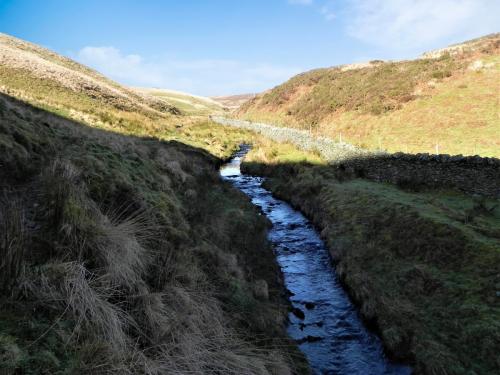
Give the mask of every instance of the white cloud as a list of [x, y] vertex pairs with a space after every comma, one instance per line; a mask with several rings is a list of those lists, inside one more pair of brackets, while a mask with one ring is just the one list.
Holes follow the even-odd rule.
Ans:
[[113, 47], [96, 47], [88, 46], [81, 49], [76, 56], [77, 60], [85, 64], [95, 68], [106, 75], [111, 75], [118, 80], [125, 80], [131, 77], [138, 82], [143, 82], [146, 84], [150, 84], [159, 80], [161, 76], [155, 67], [148, 66], [143, 60], [141, 56], [134, 54], [124, 55], [117, 49]]
[[351, 0], [348, 4], [345, 15], [348, 34], [370, 44], [396, 49], [412, 49], [432, 46], [451, 38], [461, 40], [495, 31], [498, 26], [498, 14], [500, 14], [500, 2], [496, 0]]
[[336, 17], [336, 15], [332, 8], [333, 8], [332, 4], [330, 3], [331, 4], [327, 4], [321, 7], [320, 12], [324, 17], [327, 21], [331, 21], [335, 19]]
[[291, 4], [298, 5], [311, 5], [313, 2], [313, 0], [289, 0], [287, 1]]
[[156, 87], [172, 89], [203, 95], [222, 95], [226, 94], [260, 92], [280, 83], [301, 71], [301, 68], [261, 63], [251, 64], [233, 60], [215, 59], [185, 60], [186, 61], [164, 57], [153, 59], [146, 59], [136, 54], [124, 54], [115, 47], [98, 47], [88, 46], [83, 48], [73, 57], [80, 62], [94, 68], [107, 76], [125, 84], [139, 86]]

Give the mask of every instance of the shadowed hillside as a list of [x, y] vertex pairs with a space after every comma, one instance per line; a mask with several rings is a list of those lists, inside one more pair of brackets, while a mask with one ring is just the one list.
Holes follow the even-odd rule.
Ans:
[[500, 140], [498, 83], [500, 79], [500, 38], [498, 33], [469, 42], [425, 54], [421, 59], [397, 62], [372, 61], [364, 64], [355, 64], [315, 70], [301, 74], [245, 103], [237, 113], [240, 118], [309, 130], [313, 133], [344, 141], [367, 148], [415, 153], [422, 152], [491, 156], [499, 156]]
[[[220, 181], [217, 172], [218, 160], [205, 152], [176, 142], [161, 142], [152, 138], [136, 138], [91, 128], [0, 95], [0, 234], [0, 318], [0, 357], [5, 373], [125, 373], [176, 374], [180, 373], [237, 374], [247, 371], [264, 375], [288, 369], [292, 363], [287, 353], [294, 350], [281, 329], [287, 310], [276, 276], [279, 272], [266, 241], [266, 222], [241, 195]], [[253, 294], [254, 283], [263, 283], [269, 286], [269, 297], [258, 299]]]
[[26, 42], [2, 34], [0, 41], [0, 255], [0, 372], [8, 374], [118, 373], [123, 374], [271, 374], [308, 373], [302, 356], [284, 333], [284, 324], [289, 307], [282, 295], [283, 288], [273, 254], [266, 239], [267, 222], [242, 194], [220, 180], [217, 166], [250, 134], [232, 131], [188, 116], [163, 100], [122, 87], [86, 67]]

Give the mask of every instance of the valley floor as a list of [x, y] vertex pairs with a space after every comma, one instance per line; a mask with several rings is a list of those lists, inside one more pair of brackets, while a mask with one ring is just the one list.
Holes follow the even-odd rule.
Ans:
[[[498, 200], [407, 182], [394, 185], [366, 179], [360, 171], [353, 173], [326, 163], [320, 150], [303, 151], [281, 138], [278, 143], [246, 130], [221, 126], [203, 117], [219, 106], [158, 91], [154, 96], [121, 86], [90, 69], [43, 48], [2, 34], [0, 38], [0, 297], [0, 374], [122, 374], [285, 375], [310, 373], [304, 358], [284, 329], [289, 309], [280, 271], [266, 237], [270, 224], [243, 194], [219, 178], [218, 167], [244, 142], [255, 145], [242, 167], [249, 173], [267, 177], [266, 187], [311, 218], [326, 241], [337, 271], [366, 321], [378, 330], [389, 354], [413, 365], [417, 374], [493, 374], [500, 368], [500, 210]], [[498, 156], [498, 97], [494, 79], [499, 73], [498, 56], [490, 55], [477, 73], [461, 63], [456, 82], [448, 79], [447, 69], [454, 64], [450, 56], [401, 65], [375, 63], [377, 70], [331, 72], [338, 85], [349, 90], [319, 90], [320, 99], [337, 98], [339, 106], [366, 106], [361, 118], [342, 111], [334, 129], [315, 123], [317, 132], [336, 139], [339, 129], [346, 140], [370, 148], [408, 151], [429, 151], [456, 129], [441, 152]], [[272, 114], [284, 124], [290, 117], [310, 121], [317, 107], [298, 104], [295, 113], [291, 108]], [[413, 70], [436, 83], [436, 95], [411, 95], [420, 81], [407, 82]], [[405, 105], [385, 108], [395, 98], [377, 95], [382, 89], [391, 91]], [[278, 105], [290, 91], [277, 89], [267, 104]], [[379, 100], [372, 103], [364, 93], [376, 93]], [[245, 115], [259, 117], [267, 111], [248, 111]], [[395, 76], [395, 87], [386, 85], [386, 78]], [[324, 114], [330, 114], [332, 102], [327, 99]], [[371, 85], [364, 75], [371, 75], [377, 85]], [[329, 73], [322, 87], [330, 88]], [[363, 129], [354, 125], [360, 121], [367, 124]]]
[[[378, 330], [388, 353], [415, 366], [416, 374], [489, 374], [500, 366], [496, 355], [500, 346], [499, 306], [500, 278], [500, 212], [497, 201], [470, 197], [456, 192], [402, 187], [355, 178], [325, 164], [317, 153], [301, 151], [291, 144], [274, 142], [251, 132], [224, 127], [208, 121], [184, 121], [180, 127], [155, 130], [158, 138], [121, 135], [103, 127], [99, 130], [28, 105], [7, 96], [0, 97], [0, 136], [2, 192], [0, 223], [3, 235], [1, 247], [4, 271], [1, 276], [2, 300], [0, 339], [2, 366], [9, 371], [64, 373], [70, 371], [176, 373], [218, 373], [223, 365], [226, 374], [308, 373], [304, 360], [283, 330], [289, 307], [283, 299], [278, 267], [266, 241], [266, 222], [242, 195], [220, 181], [216, 170], [222, 159], [229, 156], [243, 141], [255, 144], [243, 167], [250, 173], [269, 177], [266, 186], [278, 196], [292, 203], [313, 220], [327, 242], [339, 274], [366, 321]], [[265, 280], [270, 298], [256, 297], [255, 288]]]

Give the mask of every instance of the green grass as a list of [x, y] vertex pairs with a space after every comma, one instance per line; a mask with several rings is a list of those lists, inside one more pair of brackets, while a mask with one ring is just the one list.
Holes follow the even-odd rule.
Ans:
[[[244, 196], [219, 179], [217, 168], [221, 160], [203, 150], [177, 142], [114, 133], [75, 122], [5, 96], [0, 96], [0, 145], [1, 165], [0, 233], [13, 230], [6, 213], [7, 202], [18, 201], [24, 230], [8, 233], [6, 239], [20, 237], [29, 248], [7, 286], [0, 290], [1, 318], [0, 329], [0, 369], [9, 373], [63, 373], [107, 371], [117, 368], [142, 374], [145, 367], [161, 372], [176, 368], [186, 372], [239, 374], [249, 369], [257, 374], [298, 367], [302, 373], [308, 373], [303, 358], [286, 336], [283, 327], [288, 308], [280, 293], [282, 286], [277, 279], [279, 271], [266, 239], [267, 223]], [[236, 133], [224, 143], [221, 136], [228, 130], [217, 127], [211, 130], [209, 124], [199, 126], [198, 140], [209, 139], [213, 142], [205, 147], [220, 150], [220, 155], [228, 155], [242, 136]], [[269, 300], [258, 300], [253, 295], [251, 286], [259, 280], [266, 280], [272, 292]], [[12, 247], [13, 241], [0, 241], [1, 269]], [[165, 351], [148, 351], [152, 347], [165, 347]]]
[[[2, 309], [0, 313], [0, 371], [6, 374], [19, 372], [21, 370], [23, 374], [72, 374], [76, 369], [76, 359], [75, 348], [68, 348], [58, 335], [57, 331], [67, 330], [71, 323], [64, 321], [58, 321], [54, 329], [54, 321], [46, 316], [33, 314], [28, 311], [22, 312], [25, 306], [13, 307], [10, 311]], [[33, 337], [38, 338], [35, 342]]]
[[332, 168], [314, 160], [314, 155], [303, 153], [302, 158], [308, 162], [285, 162], [278, 151], [275, 158], [264, 158], [260, 150], [253, 150], [243, 165], [244, 169], [254, 174], [262, 174], [269, 177], [266, 187], [279, 197], [290, 202], [311, 218], [322, 231], [335, 262], [338, 273], [359, 306], [362, 316], [376, 326], [389, 352], [396, 357], [413, 363], [417, 374], [492, 374], [499, 365], [497, 354], [500, 347], [499, 301], [500, 227], [499, 200], [483, 199], [452, 192], [431, 190], [415, 192], [401, 189], [396, 186], [359, 179], [346, 180]]

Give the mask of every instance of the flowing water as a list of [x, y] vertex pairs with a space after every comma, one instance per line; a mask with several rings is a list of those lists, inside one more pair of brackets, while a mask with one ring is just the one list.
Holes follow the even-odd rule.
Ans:
[[297, 341], [315, 374], [357, 375], [386, 374], [409, 375], [412, 371], [408, 367], [392, 363], [385, 357], [379, 338], [365, 327], [359, 317], [357, 311], [339, 282], [331, 263], [327, 248], [317, 232], [308, 219], [285, 202], [274, 198], [270, 192], [261, 186], [263, 178], [240, 173], [240, 165], [243, 157], [249, 151], [249, 146], [243, 146], [230, 162], [221, 168], [221, 176], [250, 197], [253, 204], [259, 207], [273, 224], [269, 234], [279, 264], [283, 272], [285, 284], [291, 295], [290, 299], [294, 309], [289, 315], [288, 334]]

